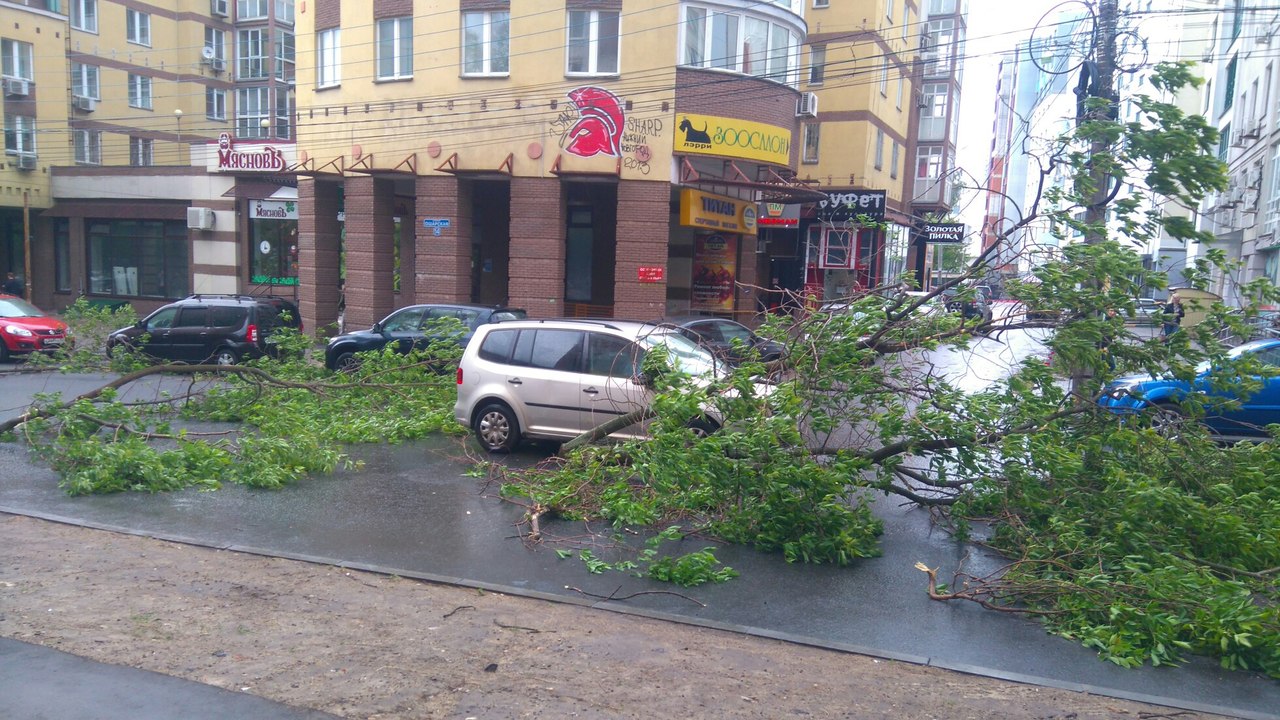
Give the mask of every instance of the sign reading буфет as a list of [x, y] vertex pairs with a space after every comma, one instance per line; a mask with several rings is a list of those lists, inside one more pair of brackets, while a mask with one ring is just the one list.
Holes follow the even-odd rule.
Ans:
[[880, 221], [884, 219], [887, 192], [883, 190], [849, 190], [828, 192], [826, 199], [817, 203], [817, 218], [828, 221], [848, 221], [863, 216], [871, 220]]
[[924, 223], [920, 226], [919, 235], [923, 237], [924, 242], [931, 244], [959, 244], [964, 242], [965, 225], [956, 223]]

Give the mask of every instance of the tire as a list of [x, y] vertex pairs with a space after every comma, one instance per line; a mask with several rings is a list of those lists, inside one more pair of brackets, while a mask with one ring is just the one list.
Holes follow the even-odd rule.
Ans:
[[514, 413], [507, 405], [500, 403], [492, 403], [483, 407], [476, 413], [473, 428], [477, 439], [482, 447], [490, 453], [508, 453], [514, 450], [521, 441], [519, 423]]
[[8, 349], [3, 340], [0, 340], [0, 362], [6, 363], [10, 361], [10, 353]]
[[690, 421], [685, 426], [694, 432], [695, 437], [701, 439], [709, 436], [720, 430], [720, 425], [710, 418], [702, 417]]
[[216, 350], [212, 356], [213, 364], [224, 366], [235, 365], [239, 360], [239, 356], [233, 349], [224, 347]]
[[352, 372], [359, 367], [359, 361], [353, 352], [347, 351], [339, 354], [335, 359], [333, 365], [335, 372], [347, 373]]
[[1181, 431], [1181, 427], [1187, 420], [1185, 415], [1179, 406], [1170, 402], [1163, 402], [1150, 405], [1141, 411], [1146, 423], [1157, 433], [1165, 437], [1176, 437]]

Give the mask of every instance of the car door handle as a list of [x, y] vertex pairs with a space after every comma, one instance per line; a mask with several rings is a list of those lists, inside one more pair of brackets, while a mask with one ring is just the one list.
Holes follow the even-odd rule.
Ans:
[[522, 385], [522, 381], [518, 378], [511, 378], [506, 382], [513, 385]]
[[583, 388], [584, 393], [593, 395], [598, 394], [599, 391], [593, 387]]

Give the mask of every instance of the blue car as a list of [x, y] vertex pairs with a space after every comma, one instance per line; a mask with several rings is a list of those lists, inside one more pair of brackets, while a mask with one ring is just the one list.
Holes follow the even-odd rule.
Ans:
[[406, 354], [415, 349], [425, 349], [432, 341], [443, 339], [431, 334], [432, 322], [448, 318], [457, 319], [464, 327], [464, 335], [449, 339], [465, 347], [477, 328], [485, 324], [526, 318], [525, 310], [504, 307], [467, 304], [425, 304], [405, 307], [395, 311], [370, 329], [343, 334], [330, 340], [325, 350], [325, 364], [328, 369], [341, 372], [353, 369], [359, 362], [357, 353], [376, 351], [390, 345], [397, 353]]
[[[1236, 437], [1268, 437], [1267, 425], [1280, 423], [1280, 374], [1259, 374], [1250, 379], [1261, 384], [1257, 391], [1244, 395], [1237, 395], [1234, 387], [1242, 378], [1227, 372], [1225, 368], [1216, 369], [1206, 362], [1197, 367], [1195, 378], [1190, 383], [1184, 380], [1140, 375], [1118, 378], [1106, 387], [1098, 401], [1101, 406], [1119, 414], [1136, 414], [1154, 410], [1167, 411], [1154, 413], [1153, 422], [1181, 415], [1183, 402], [1190, 400], [1203, 406], [1203, 423], [1220, 435]], [[1275, 372], [1280, 373], [1280, 340], [1270, 339], [1245, 343], [1230, 350], [1227, 355], [1234, 360], [1250, 359]]]

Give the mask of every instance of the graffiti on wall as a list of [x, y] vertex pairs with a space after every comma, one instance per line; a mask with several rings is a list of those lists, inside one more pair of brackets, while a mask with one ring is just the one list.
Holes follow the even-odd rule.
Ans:
[[617, 96], [607, 90], [591, 86], [583, 86], [570, 91], [568, 96], [577, 114], [576, 120], [569, 124], [574, 114], [568, 109], [554, 122], [552, 127], [562, 131], [561, 145], [567, 152], [582, 157], [590, 157], [600, 154], [616, 157], [622, 156], [622, 140], [626, 125], [623, 103]]

